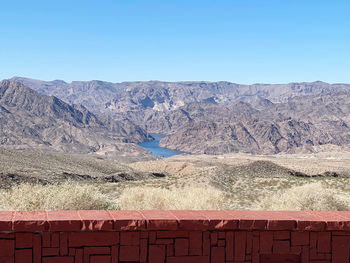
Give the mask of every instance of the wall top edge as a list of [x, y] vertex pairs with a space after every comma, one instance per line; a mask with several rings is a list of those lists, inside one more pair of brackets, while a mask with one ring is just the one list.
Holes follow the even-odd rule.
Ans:
[[350, 231], [350, 211], [249, 211], [227, 210], [66, 210], [62, 211], [32, 211], [28, 212], [14, 211], [0, 211], [0, 232], [11, 231], [121, 231], [146, 230], [261, 230], [280, 230], [311, 231]]

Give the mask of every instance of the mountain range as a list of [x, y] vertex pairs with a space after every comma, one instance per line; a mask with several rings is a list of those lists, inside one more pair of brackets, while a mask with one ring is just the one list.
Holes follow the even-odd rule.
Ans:
[[[148, 133], [158, 133], [168, 135], [160, 141], [162, 146], [186, 152], [200, 154], [219, 154], [233, 152], [242, 152], [256, 154], [274, 154], [282, 152], [288, 153], [317, 151], [325, 146], [333, 146], [337, 149], [347, 149], [350, 143], [350, 84], [330, 84], [319, 81], [307, 83], [271, 84], [262, 84], [244, 85], [227, 82], [165, 82], [157, 81], [112, 83], [101, 81], [76, 81], [69, 83], [60, 80], [44, 81], [18, 77], [14, 77], [10, 81], [19, 82], [43, 95], [54, 96], [68, 103], [87, 111], [96, 119], [88, 130], [96, 130], [95, 123], [100, 119], [107, 119], [99, 129], [106, 129], [107, 134], [117, 134], [118, 140], [125, 142], [137, 142], [149, 139]], [[120, 127], [127, 124], [129, 128], [128, 132], [122, 133]], [[111, 131], [111, 124], [118, 132]]]
[[88, 153], [92, 152], [101, 153], [112, 151], [123, 152], [144, 151], [135, 144], [152, 138], [141, 128], [127, 120], [121, 121], [116, 121], [106, 118], [101, 118], [92, 113], [81, 105], [71, 105], [53, 96], [49, 96], [41, 94], [29, 88], [18, 82], [5, 80], [0, 83], [0, 145], [5, 145], [12, 148], [19, 149], [29, 148], [47, 150], [77, 153]]

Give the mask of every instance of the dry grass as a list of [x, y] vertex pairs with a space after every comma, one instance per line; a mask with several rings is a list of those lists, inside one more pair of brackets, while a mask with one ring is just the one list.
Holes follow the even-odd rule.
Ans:
[[329, 211], [333, 211], [350, 210], [350, 200], [349, 196], [345, 194], [328, 187], [324, 183], [319, 182], [315, 183], [311, 183], [300, 186], [295, 186], [283, 191], [280, 191], [276, 193], [266, 197], [259, 203], [257, 208], [260, 210], [279, 210], [302, 211], [308, 210]]
[[66, 181], [68, 182], [58, 185], [50, 185], [42, 186], [44, 185], [21, 184], [13, 187], [8, 190], [3, 190], [0, 194], [0, 206], [1, 210], [19, 211], [48, 210], [73, 210], [78, 209], [82, 210], [93, 209], [107, 209], [111, 207], [106, 196], [100, 192], [96, 186]]
[[152, 187], [134, 187], [125, 189], [119, 198], [120, 208], [125, 210], [140, 209], [146, 210], [153, 209], [172, 209], [176, 210], [181, 209], [190, 209], [194, 210], [205, 209], [222, 209], [224, 206], [224, 195], [220, 191], [210, 187], [202, 188], [204, 187], [189, 187], [169, 189]]

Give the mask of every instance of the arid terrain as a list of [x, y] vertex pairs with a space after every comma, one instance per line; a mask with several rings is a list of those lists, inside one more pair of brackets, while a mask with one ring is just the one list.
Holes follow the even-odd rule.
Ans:
[[[319, 82], [271, 85], [267, 84], [242, 85], [226, 82], [135, 82], [111, 83], [100, 81], [66, 83], [59, 80], [49, 82], [17, 77], [0, 82], [0, 208], [7, 210], [96, 209], [215, 209], [350, 210], [350, 85]], [[167, 158], [153, 156], [147, 149], [140, 147], [139, 143], [153, 140], [152, 134], [161, 134], [165, 136], [160, 142], [160, 146], [180, 151], [180, 154]]]
[[[36, 152], [0, 149], [0, 160], [2, 164], [0, 174], [0, 184], [2, 193], [7, 193], [17, 186], [34, 185], [43, 186], [37, 191], [44, 191], [45, 187], [53, 187], [60, 188], [62, 183], [68, 196], [77, 194], [76, 187], [87, 187], [89, 194], [103, 194], [104, 208], [111, 209], [245, 209], [253, 210], [260, 209], [273, 209], [304, 210], [313, 209], [314, 199], [321, 200], [320, 209], [329, 210], [348, 209], [349, 203], [348, 195], [350, 191], [350, 153], [344, 152], [326, 152], [310, 154], [251, 155], [245, 154], [209, 155], [179, 155], [168, 158], [128, 159], [81, 155], [72, 155], [57, 153], [40, 153]], [[306, 191], [297, 187], [306, 187], [309, 195], [305, 201], [313, 203], [304, 206], [286, 207], [280, 204], [280, 197], [275, 197], [276, 193], [282, 194], [287, 191], [295, 192], [297, 196], [293, 200], [299, 201], [300, 191]], [[25, 193], [20, 189], [22, 201], [15, 209], [26, 209], [27, 202], [33, 204], [33, 193]], [[330, 192], [333, 196], [333, 191], [340, 196], [340, 203], [329, 208], [329, 203], [335, 200], [322, 200], [324, 194]]]

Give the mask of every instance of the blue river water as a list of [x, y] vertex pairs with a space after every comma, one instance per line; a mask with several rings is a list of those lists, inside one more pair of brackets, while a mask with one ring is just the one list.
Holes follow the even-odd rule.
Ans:
[[180, 152], [172, 150], [165, 148], [159, 146], [159, 141], [166, 136], [159, 134], [151, 134], [152, 137], [156, 139], [152, 141], [144, 142], [143, 142], [138, 145], [148, 150], [152, 153], [152, 155], [159, 157], [169, 157], [175, 155], [180, 154]]

